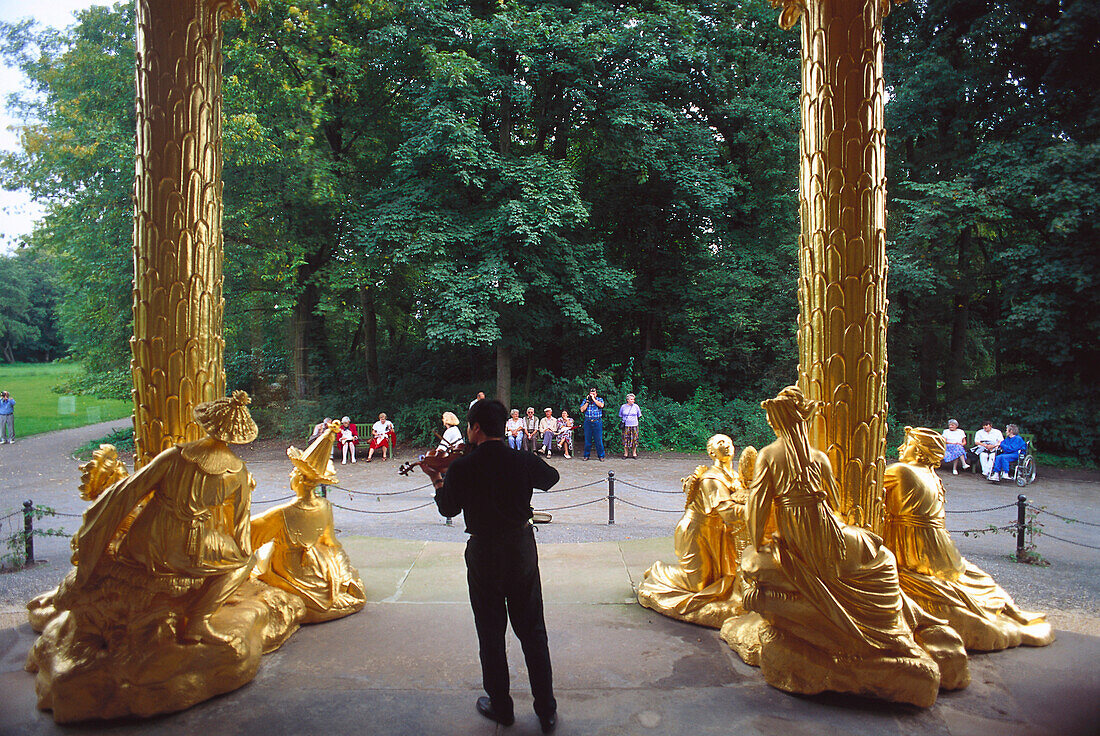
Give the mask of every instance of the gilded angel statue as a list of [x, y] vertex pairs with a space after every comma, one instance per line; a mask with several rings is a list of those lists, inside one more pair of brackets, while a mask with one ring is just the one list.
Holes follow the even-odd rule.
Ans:
[[742, 452], [741, 472], [733, 467], [735, 448], [731, 439], [722, 433], [708, 439], [707, 452], [714, 462], [711, 466], [699, 466], [691, 476], [682, 480], [685, 496], [685, 511], [674, 532], [674, 546], [679, 562], [671, 565], [657, 560], [646, 572], [637, 592], [640, 604], [667, 616], [716, 628], [729, 616], [742, 610], [738, 577], [738, 554], [747, 541], [744, 522], [745, 489], [742, 476], [746, 470], [751, 481], [751, 466], [756, 452], [751, 446]]
[[942, 433], [926, 428], [905, 427], [905, 441], [899, 449], [899, 461], [885, 471], [886, 511], [885, 542], [897, 558], [901, 587], [908, 596], [931, 614], [947, 620], [962, 638], [968, 650], [992, 651], [1020, 645], [1045, 646], [1054, 640], [1053, 632], [1043, 615], [1020, 610], [1009, 595], [987, 574], [961, 556], [946, 529], [944, 487], [934, 470], [942, 461], [946, 446]]

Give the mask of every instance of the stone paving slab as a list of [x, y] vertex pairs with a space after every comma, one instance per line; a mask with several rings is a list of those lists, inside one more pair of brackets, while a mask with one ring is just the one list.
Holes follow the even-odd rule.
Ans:
[[[941, 694], [936, 705], [927, 710], [838, 695], [791, 697], [766, 685], [757, 669], [745, 665], [719, 640], [717, 632], [668, 619], [623, 599], [631, 595], [631, 581], [657, 557], [671, 558], [671, 539], [539, 546], [546, 580], [546, 612], [560, 713], [560, 735], [681, 734], [807, 735], [833, 732], [851, 736], [928, 734], [1002, 736], [1095, 734], [1100, 720], [1100, 638], [1063, 632], [1051, 647], [972, 656], [972, 685], [964, 691]], [[276, 652], [264, 658], [258, 677], [248, 686], [180, 713], [147, 720], [90, 724], [63, 728], [34, 707], [33, 679], [21, 666], [35, 635], [14, 611], [0, 620], [0, 734], [257, 734], [272, 736], [308, 734], [538, 734], [518, 641], [509, 635], [509, 656], [518, 721], [505, 730], [477, 716], [472, 703], [481, 692], [475, 633], [465, 591], [460, 544], [352, 538], [343, 541], [367, 584], [370, 601], [362, 613], [333, 622], [305, 627]]]

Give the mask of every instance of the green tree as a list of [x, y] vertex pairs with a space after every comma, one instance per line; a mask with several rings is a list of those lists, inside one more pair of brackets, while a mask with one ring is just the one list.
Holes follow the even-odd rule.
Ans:
[[30, 79], [30, 88], [9, 102], [9, 108], [24, 121], [20, 131], [21, 150], [0, 157], [0, 180], [6, 188], [24, 188], [46, 207], [46, 213], [27, 245], [56, 268], [61, 293], [57, 311], [65, 341], [90, 370], [125, 367], [129, 360], [128, 340], [132, 332], [130, 285], [132, 278], [132, 192], [135, 125], [133, 98], [134, 24], [132, 6], [120, 3], [113, 8], [95, 7], [78, 14], [78, 22], [64, 31], [40, 30], [29, 23], [0, 24], [0, 53]]

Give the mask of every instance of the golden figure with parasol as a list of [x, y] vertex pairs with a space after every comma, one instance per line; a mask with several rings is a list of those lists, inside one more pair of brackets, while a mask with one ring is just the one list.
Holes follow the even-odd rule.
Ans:
[[361, 610], [365, 603], [364, 587], [359, 575], [335, 535], [332, 507], [329, 501], [316, 495], [315, 488], [319, 485], [330, 485], [337, 482], [331, 458], [333, 445], [341, 427], [340, 422], [333, 422], [303, 451], [291, 446], [286, 452], [294, 467], [290, 474], [291, 487], [297, 497], [295, 501], [271, 509], [251, 519], [251, 540], [258, 559], [253, 575], [263, 582], [301, 597], [307, 606], [303, 623], [311, 623], [339, 618]]

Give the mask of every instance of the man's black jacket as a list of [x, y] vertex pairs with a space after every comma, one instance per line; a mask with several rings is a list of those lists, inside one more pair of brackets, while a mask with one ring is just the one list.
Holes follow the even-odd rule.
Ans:
[[557, 483], [560, 477], [558, 471], [535, 454], [511, 449], [502, 440], [487, 440], [478, 445], [470, 455], [459, 458], [452, 463], [436, 496], [436, 504], [441, 514], [451, 518], [463, 512], [468, 534], [493, 537], [512, 532], [527, 525], [532, 515], [531, 500], [533, 488], [547, 490]]

